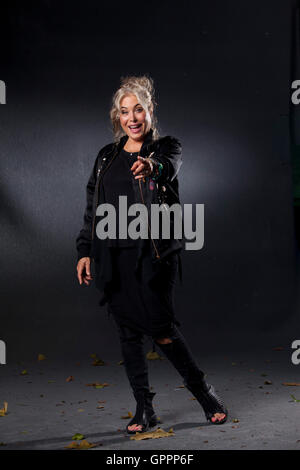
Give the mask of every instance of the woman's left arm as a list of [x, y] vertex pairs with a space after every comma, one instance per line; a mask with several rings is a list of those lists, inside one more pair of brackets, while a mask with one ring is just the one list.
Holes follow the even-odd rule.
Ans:
[[153, 170], [151, 176], [154, 179], [159, 179], [168, 182], [172, 181], [177, 175], [181, 166], [182, 162], [182, 149], [180, 141], [176, 138], [171, 136], [166, 136], [160, 140], [157, 150], [153, 153], [155, 154], [149, 158], [153, 165]]

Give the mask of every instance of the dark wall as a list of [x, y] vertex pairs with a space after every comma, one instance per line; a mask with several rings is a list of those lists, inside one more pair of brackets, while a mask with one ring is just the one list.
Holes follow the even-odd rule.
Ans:
[[2, 222], [1, 239], [1, 339], [6, 340], [8, 359], [31, 357], [42, 351], [50, 356], [87, 354], [96, 350], [104, 357], [115, 353], [118, 343], [113, 322], [98, 305], [98, 293], [94, 286], [80, 288], [76, 279], [75, 239], [82, 223], [87, 179], [99, 149], [112, 140], [109, 118], [111, 98], [122, 75], [148, 73], [154, 78], [158, 105], [157, 113], [162, 135], [171, 134], [180, 139], [183, 147], [183, 163], [179, 177], [182, 203], [205, 204], [205, 245], [201, 251], [186, 251], [183, 255], [184, 284], [176, 290], [176, 309], [185, 334], [190, 338], [193, 349], [202, 351], [213, 335], [213, 348], [251, 347], [292, 325], [296, 315], [293, 303], [295, 288], [295, 248], [292, 205], [292, 186], [289, 147], [289, 130], [292, 4], [287, 1], [255, 0], [250, 2], [210, 0], [181, 2], [163, 1], [147, 3], [146, 11], [136, 3], [129, 9], [127, 3], [87, 1], [83, 3], [48, 1], [11, 3], [6, 7], [6, 27], [2, 31], [3, 56], [0, 77], [7, 84], [7, 105], [0, 105], [1, 207]]

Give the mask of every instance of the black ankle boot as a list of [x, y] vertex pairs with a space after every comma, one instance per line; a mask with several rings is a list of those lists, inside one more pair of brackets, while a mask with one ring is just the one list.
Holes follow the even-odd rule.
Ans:
[[150, 391], [146, 394], [145, 401], [145, 413], [147, 418], [149, 422], [149, 427], [152, 427], [157, 425], [158, 423], [157, 417], [155, 413], [153, 408], [152, 401], [154, 397], [157, 394], [154, 392], [150, 392]]
[[[221, 398], [216, 393], [212, 385], [207, 384], [204, 378], [204, 372], [200, 370], [183, 336], [175, 326], [175, 334], [170, 337], [172, 342], [165, 344], [157, 343], [160, 348], [182, 377], [185, 386], [196, 398], [203, 408], [207, 419], [213, 424], [221, 424], [225, 422], [227, 418], [228, 412]], [[211, 419], [215, 413], [223, 413], [226, 415], [221, 421], [212, 421]]]
[[[151, 427], [155, 426], [157, 423], [157, 418], [153, 409], [152, 404], [152, 400], [155, 394], [154, 392], [150, 392], [138, 391], [139, 392], [134, 392], [134, 396], [136, 400], [136, 411], [134, 416], [131, 420], [126, 427], [126, 430], [128, 434], [142, 433], [146, 431]], [[134, 425], [141, 425], [141, 430], [129, 430], [128, 427]]]
[[[126, 430], [128, 434], [133, 434], [147, 431], [149, 424], [148, 420], [145, 417], [145, 394], [141, 392], [137, 393], [138, 392], [134, 392], [134, 394], [136, 401], [136, 411], [134, 416], [131, 420], [126, 426]], [[141, 430], [129, 430], [128, 427], [132, 425], [134, 425], [132, 424], [141, 425]]]
[[[208, 421], [213, 424], [223, 424], [227, 419], [228, 415], [228, 411], [221, 397], [218, 396], [213, 386], [204, 382], [204, 384], [196, 385], [198, 384], [189, 385], [188, 383], [186, 386], [196, 398], [203, 408], [205, 414]], [[220, 420], [217, 418], [214, 422], [212, 419], [216, 413], [221, 413], [226, 415]]]

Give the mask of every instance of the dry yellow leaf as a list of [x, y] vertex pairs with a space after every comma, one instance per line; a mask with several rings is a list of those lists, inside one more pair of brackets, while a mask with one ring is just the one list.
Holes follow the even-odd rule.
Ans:
[[287, 382], [283, 382], [285, 383], [282, 383], [282, 385], [287, 386], [300, 386], [300, 383], [290, 382], [292, 383]]
[[67, 446], [64, 447], [67, 449], [88, 449], [94, 447], [95, 447], [99, 444], [94, 444], [90, 443], [86, 440], [83, 440], [79, 443], [75, 442], [77, 441], [73, 441]]
[[0, 416], [5, 416], [7, 413], [8, 406], [8, 402], [5, 401], [4, 403], [4, 407], [1, 409], [0, 410]]
[[66, 380], [66, 382], [70, 382], [74, 380], [74, 377], [73, 376], [69, 376]]
[[38, 354], [38, 361], [41, 361], [46, 359], [46, 356], [43, 354]]
[[163, 358], [163, 357], [159, 355], [156, 351], [149, 351], [146, 356], [147, 359], [150, 360], [162, 360]]
[[124, 416], [121, 416], [121, 419], [126, 419], [133, 418], [133, 415], [129, 410], [128, 415]]
[[89, 383], [85, 385], [88, 386], [92, 386], [98, 388], [102, 388], [108, 386], [109, 386], [109, 384], [104, 382], [105, 383], [100, 384], [102, 383], [95, 382], [97, 383]]
[[82, 440], [79, 445], [79, 449], [85, 449], [97, 446], [97, 444], [95, 444], [91, 443], [86, 440]]
[[[95, 355], [93, 355], [94, 360], [92, 364], [94, 366], [101, 366], [105, 365], [105, 362], [101, 359], [99, 358]], [[92, 358], [92, 355], [91, 356]]]
[[130, 440], [138, 440], [151, 439], [155, 439], [159, 438], [168, 437], [174, 435], [173, 428], [169, 428], [171, 429], [167, 432], [162, 429], [159, 426], [155, 431], [151, 432], [146, 432], [142, 433], [136, 432], [136, 434], [134, 436], [130, 437]]

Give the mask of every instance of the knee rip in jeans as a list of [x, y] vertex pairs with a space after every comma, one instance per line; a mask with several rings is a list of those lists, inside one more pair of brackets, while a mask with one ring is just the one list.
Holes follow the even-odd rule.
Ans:
[[169, 335], [168, 334], [164, 336], [160, 337], [154, 339], [155, 342], [159, 344], [169, 344], [173, 342], [173, 340], [177, 338], [176, 331], [174, 328], [172, 328]]
[[172, 343], [172, 339], [170, 338], [156, 338], [155, 341], [160, 344], [167, 344]]

